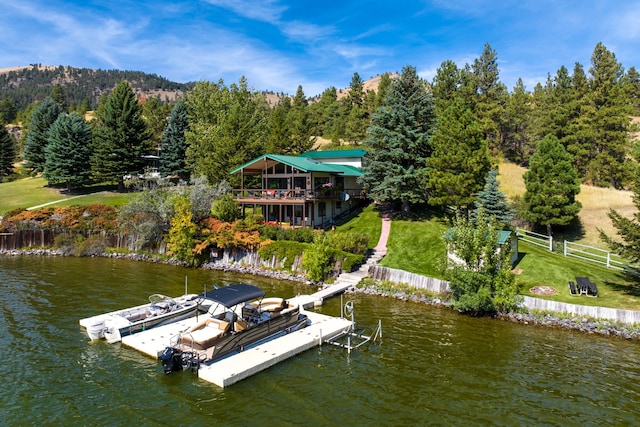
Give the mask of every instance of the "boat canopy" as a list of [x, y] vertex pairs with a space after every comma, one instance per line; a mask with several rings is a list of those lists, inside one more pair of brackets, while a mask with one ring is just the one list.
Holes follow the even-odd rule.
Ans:
[[265, 294], [263, 290], [255, 286], [247, 284], [235, 284], [207, 291], [200, 296], [218, 303], [226, 307], [231, 307], [241, 303], [256, 299], [262, 298]]

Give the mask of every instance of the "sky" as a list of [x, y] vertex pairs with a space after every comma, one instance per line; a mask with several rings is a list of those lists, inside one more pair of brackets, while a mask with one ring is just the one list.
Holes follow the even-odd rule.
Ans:
[[364, 80], [386, 72], [399, 72], [407, 65], [414, 66], [421, 77], [430, 82], [443, 61], [452, 60], [461, 68], [478, 58], [487, 43], [496, 51], [501, 80], [510, 91], [520, 77], [529, 91], [564, 65], [570, 72], [578, 61], [588, 73], [593, 50], [600, 41], [611, 51], [626, 70], [632, 66], [640, 70], [640, 0], [389, 0], [385, 1], [327, 0], [320, 1], [290, 0], [0, 0], [0, 69], [34, 64], [141, 71], [156, 74], [176, 82], [211, 81], [232, 84], [244, 76], [252, 89], [294, 94], [299, 84], [307, 96], [319, 95], [328, 87], [347, 88], [355, 72]]

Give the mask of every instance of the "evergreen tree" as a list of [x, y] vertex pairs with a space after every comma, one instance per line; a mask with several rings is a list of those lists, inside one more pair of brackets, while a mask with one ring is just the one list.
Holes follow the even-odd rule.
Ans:
[[13, 172], [13, 165], [16, 159], [17, 154], [16, 151], [16, 145], [13, 137], [8, 132], [5, 126], [0, 125], [0, 183], [7, 176]]
[[390, 88], [391, 84], [391, 78], [388, 72], [381, 75], [381, 76], [375, 96], [374, 101], [372, 113], [378, 110], [382, 106], [384, 105], [384, 100]]
[[310, 119], [313, 129], [313, 134], [319, 136], [330, 137], [334, 122], [338, 114], [339, 106], [337, 99], [337, 91], [335, 87], [330, 87], [324, 91], [317, 102], [309, 105]]
[[628, 181], [626, 159], [629, 146], [628, 134], [631, 110], [630, 106], [626, 99], [621, 81], [623, 74], [622, 66], [617, 62], [614, 54], [607, 50], [603, 43], [598, 43], [591, 58], [592, 66], [589, 71], [591, 75], [590, 90], [586, 96], [585, 103], [581, 111], [581, 121], [583, 126], [589, 130], [588, 141], [591, 155], [584, 178], [599, 186], [612, 186], [616, 188], [623, 188]]
[[459, 93], [471, 108], [473, 113], [479, 121], [490, 149], [495, 150], [502, 149], [503, 138], [502, 133], [505, 120], [505, 107], [507, 99], [507, 88], [499, 81], [499, 71], [497, 61], [497, 53], [486, 43], [480, 57], [475, 60], [471, 68], [467, 67], [461, 73], [461, 86]]
[[640, 262], [640, 169], [636, 165], [634, 183], [632, 188], [633, 194], [632, 199], [637, 211], [633, 214], [632, 218], [627, 218], [614, 209], [610, 209], [608, 215], [611, 220], [614, 227], [617, 231], [618, 239], [607, 235], [603, 230], [598, 229], [601, 238], [609, 247], [614, 252], [632, 263], [636, 263]]
[[176, 175], [183, 180], [188, 181], [189, 175], [189, 170], [186, 166], [185, 161], [187, 145], [185, 135], [189, 127], [187, 110], [183, 102], [178, 100], [171, 112], [162, 136], [161, 145], [159, 171], [162, 176]]
[[285, 152], [294, 155], [298, 155], [310, 149], [313, 145], [315, 141], [312, 131], [312, 126], [309, 117], [308, 102], [301, 86], [300, 84], [297, 89], [295, 97], [293, 99], [292, 107], [288, 113], [288, 118], [291, 141]]
[[104, 181], [115, 182], [122, 188], [125, 175], [143, 173], [145, 164], [143, 156], [151, 152], [146, 125], [142, 117], [141, 109], [131, 88], [126, 81], [121, 81], [105, 100], [103, 105], [96, 113], [97, 124], [94, 129], [93, 136], [94, 151], [92, 159], [92, 170], [96, 177]]
[[510, 227], [514, 214], [514, 212], [507, 200], [505, 195], [500, 190], [497, 178], [498, 170], [494, 168], [489, 171], [486, 178], [484, 189], [478, 193], [475, 203], [476, 208], [473, 214], [473, 219], [477, 218], [479, 209], [482, 209], [488, 219], [494, 218], [498, 227]]
[[438, 124], [432, 139], [433, 154], [427, 160], [428, 170], [426, 175], [429, 192], [429, 204], [444, 206], [452, 205], [458, 208], [465, 208], [473, 203], [476, 193], [482, 189], [482, 182], [490, 168], [489, 154], [481, 127], [471, 112], [464, 104], [460, 98], [454, 100], [438, 119]]
[[61, 112], [67, 112], [68, 107], [67, 98], [64, 88], [60, 84], [56, 84], [52, 87], [50, 97], [55, 101], [59, 108]]
[[624, 89], [626, 95], [629, 103], [630, 103], [633, 110], [633, 115], [640, 115], [640, 74], [633, 66], [628, 69], [623, 81]]
[[461, 81], [460, 71], [455, 63], [450, 60], [443, 61], [438, 69], [432, 83], [432, 91], [435, 101], [436, 114], [440, 114], [446, 110], [456, 97]]
[[0, 103], [0, 125], [3, 125], [11, 123], [16, 119], [17, 115], [17, 110], [13, 100], [9, 98], [4, 98]]
[[503, 153], [506, 159], [521, 165], [527, 164], [530, 156], [533, 151], [531, 147], [532, 141], [532, 136], [529, 129], [530, 125], [532, 109], [532, 98], [531, 93], [527, 92], [522, 79], [518, 79], [513, 91], [509, 97], [506, 109], [505, 140], [503, 147]]
[[91, 173], [90, 163], [91, 149], [91, 129], [82, 117], [73, 112], [69, 114], [62, 113], [51, 127], [48, 134], [48, 144], [46, 148], [46, 158], [44, 176], [50, 184], [55, 183], [66, 183], [69, 191], [74, 186], [88, 181]]
[[427, 159], [432, 154], [431, 137], [435, 123], [433, 98], [427, 90], [425, 82], [418, 77], [414, 67], [406, 66], [398, 79], [393, 80], [383, 106], [373, 116], [368, 138], [364, 142], [367, 153], [364, 173], [359, 179], [372, 199], [385, 202], [401, 202], [403, 211], [408, 211], [411, 203], [420, 203], [426, 200], [426, 189], [421, 187], [421, 177], [425, 174]]
[[47, 97], [34, 109], [30, 119], [26, 142], [24, 150], [24, 158], [26, 162], [25, 166], [30, 169], [35, 173], [40, 173], [44, 171], [46, 158], [45, 153], [45, 149], [48, 143], [48, 130], [58, 117], [61, 112], [58, 105], [52, 98]]
[[291, 100], [289, 97], [285, 97], [271, 109], [269, 119], [269, 135], [265, 149], [266, 152], [272, 154], [284, 154], [289, 152], [292, 137], [291, 136], [291, 128], [289, 124], [289, 113], [291, 109]]
[[344, 121], [344, 133], [339, 137], [351, 142], [358, 142], [363, 140], [366, 135], [366, 130], [369, 123], [369, 117], [368, 112], [365, 106], [365, 95], [363, 87], [363, 81], [357, 72], [353, 74], [347, 96], [343, 98], [340, 111]]
[[549, 135], [538, 144], [536, 151], [531, 157], [528, 171], [524, 175], [526, 190], [524, 196], [524, 201], [527, 205], [527, 210], [521, 214], [527, 220], [533, 223], [546, 226], [548, 235], [551, 236], [551, 225], [567, 225], [576, 218], [581, 208], [581, 203], [575, 199], [580, 190], [580, 184], [576, 170], [573, 164], [573, 158], [564, 148], [555, 136]]

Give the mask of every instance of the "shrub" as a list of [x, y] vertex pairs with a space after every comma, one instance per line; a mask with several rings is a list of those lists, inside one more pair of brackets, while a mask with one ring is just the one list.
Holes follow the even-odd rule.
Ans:
[[331, 236], [332, 236], [331, 240], [332, 246], [339, 250], [355, 254], [364, 255], [368, 252], [369, 237], [366, 233], [344, 232], [346, 233], [332, 233]]

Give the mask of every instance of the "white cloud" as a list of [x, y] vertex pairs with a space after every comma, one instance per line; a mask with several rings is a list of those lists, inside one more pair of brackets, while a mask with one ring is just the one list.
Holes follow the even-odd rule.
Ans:
[[280, 6], [278, 0], [205, 0], [207, 3], [226, 9], [230, 10], [239, 15], [250, 19], [272, 23], [276, 23], [280, 20], [281, 14], [288, 8], [285, 6]]

